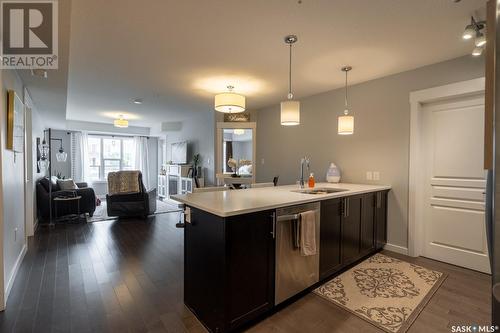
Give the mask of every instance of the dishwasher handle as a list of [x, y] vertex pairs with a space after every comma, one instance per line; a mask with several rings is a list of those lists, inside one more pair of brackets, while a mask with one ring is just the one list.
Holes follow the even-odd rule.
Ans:
[[299, 218], [292, 221], [293, 235], [293, 241], [294, 249], [300, 249], [300, 245], [301, 241], [300, 240], [301, 236], [300, 229], [301, 219], [299, 214]]

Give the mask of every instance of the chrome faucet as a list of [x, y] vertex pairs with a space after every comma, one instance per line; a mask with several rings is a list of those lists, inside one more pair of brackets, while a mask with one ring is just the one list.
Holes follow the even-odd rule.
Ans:
[[300, 188], [304, 188], [305, 184], [304, 179], [304, 165], [306, 165], [308, 170], [309, 170], [310, 161], [308, 157], [303, 157], [302, 159], [301, 157], [300, 168], [301, 175], [300, 178]]

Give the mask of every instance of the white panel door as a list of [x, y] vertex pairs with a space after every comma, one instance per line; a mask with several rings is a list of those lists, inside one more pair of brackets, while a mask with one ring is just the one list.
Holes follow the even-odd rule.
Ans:
[[425, 160], [422, 170], [426, 176], [424, 208], [424, 233], [423, 256], [483, 272], [490, 272], [487, 250], [485, 219], [485, 173], [483, 169], [484, 97], [475, 95], [423, 105], [424, 114], [422, 147]]

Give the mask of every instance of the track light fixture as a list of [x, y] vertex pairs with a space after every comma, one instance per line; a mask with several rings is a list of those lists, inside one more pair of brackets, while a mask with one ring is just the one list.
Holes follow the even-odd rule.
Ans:
[[462, 35], [463, 40], [467, 40], [474, 39], [475, 48], [473, 49], [472, 54], [474, 56], [479, 56], [481, 55], [486, 44], [486, 37], [483, 31], [486, 27], [486, 21], [477, 21], [472, 15], [470, 24], [467, 25]]

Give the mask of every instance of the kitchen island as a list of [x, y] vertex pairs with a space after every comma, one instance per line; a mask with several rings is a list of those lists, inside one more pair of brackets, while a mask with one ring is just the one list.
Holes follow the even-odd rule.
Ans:
[[[196, 193], [173, 196], [174, 199], [185, 204], [184, 267], [184, 302], [211, 332], [228, 332], [239, 328], [271, 312], [277, 306], [295, 298], [326, 281], [345, 268], [356, 263], [368, 255], [381, 249], [386, 242], [387, 208], [387, 196], [390, 186], [350, 184], [321, 184], [316, 184], [315, 191], [302, 190], [295, 186], [286, 186]], [[316, 255], [302, 256], [300, 250], [299, 214], [309, 211], [316, 212]]]

